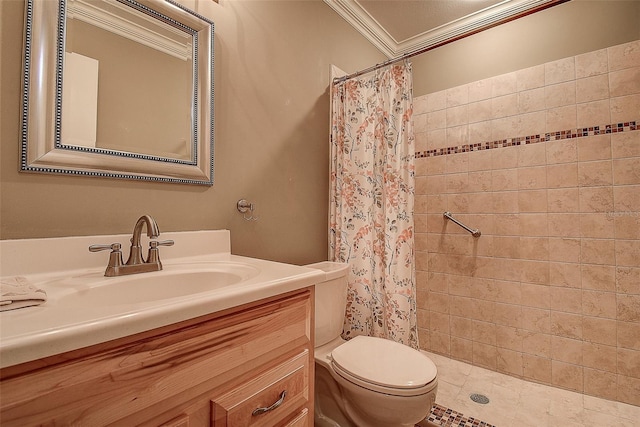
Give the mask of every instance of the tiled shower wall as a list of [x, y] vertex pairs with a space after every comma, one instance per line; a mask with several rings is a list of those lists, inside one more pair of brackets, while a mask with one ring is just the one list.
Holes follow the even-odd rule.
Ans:
[[[486, 79], [414, 99], [414, 126], [416, 134], [416, 220], [418, 318], [421, 348], [517, 377], [640, 406], [640, 40]], [[455, 217], [483, 234], [477, 239], [442, 216], [449, 210]]]

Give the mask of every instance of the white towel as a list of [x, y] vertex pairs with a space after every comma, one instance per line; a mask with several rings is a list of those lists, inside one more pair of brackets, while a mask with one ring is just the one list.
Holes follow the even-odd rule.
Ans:
[[45, 302], [47, 297], [45, 291], [36, 287], [25, 278], [20, 276], [8, 277], [0, 279], [0, 311], [11, 310], [41, 304]]

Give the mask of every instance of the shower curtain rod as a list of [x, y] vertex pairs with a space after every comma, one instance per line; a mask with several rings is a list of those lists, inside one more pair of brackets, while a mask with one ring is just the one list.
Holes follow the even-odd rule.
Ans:
[[334, 84], [342, 82], [379, 69], [389, 65], [409, 58], [418, 55], [436, 47], [432, 45], [432, 47], [420, 49], [416, 51], [406, 53], [398, 57], [390, 59], [367, 68], [341, 77], [337, 77], [332, 80]]
[[516, 19], [551, 7], [568, 1], [570, 0], [547, 0], [536, 6], [513, 15], [507, 16], [492, 23], [484, 27], [472, 29], [461, 34], [456, 35], [439, 42], [411, 51], [407, 52], [399, 57], [393, 58], [359, 71], [340, 77], [333, 78], [333, 84], [339, 83], [379, 69], [394, 63], [413, 57], [442, 46], [496, 26]]

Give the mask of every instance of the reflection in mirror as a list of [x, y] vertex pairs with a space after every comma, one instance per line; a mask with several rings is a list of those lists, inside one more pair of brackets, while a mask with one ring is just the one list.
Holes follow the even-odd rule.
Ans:
[[[28, 0], [25, 46], [25, 102], [23, 106], [23, 152], [21, 169], [25, 171], [80, 174], [212, 185], [213, 121], [213, 23], [170, 0]], [[57, 33], [59, 43], [51, 43], [48, 37]]]
[[85, 0], [70, 0], [67, 4], [62, 105], [62, 145], [77, 145], [187, 160], [191, 159], [193, 138], [190, 109], [194, 95], [192, 54], [193, 46], [191, 34], [163, 24], [137, 10], [114, 1], [89, 2]]

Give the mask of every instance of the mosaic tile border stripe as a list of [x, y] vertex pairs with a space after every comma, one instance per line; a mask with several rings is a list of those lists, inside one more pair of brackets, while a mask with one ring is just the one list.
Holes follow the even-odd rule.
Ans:
[[436, 403], [432, 408], [428, 418], [430, 422], [441, 425], [443, 427], [495, 427], [495, 426], [486, 422], [470, 417], [466, 417], [462, 414], [453, 410], [442, 406]]
[[638, 126], [636, 121], [612, 124], [546, 133], [508, 139], [498, 140], [473, 144], [468, 144], [424, 151], [415, 153], [415, 158], [420, 158], [440, 156], [459, 153], [485, 150], [538, 143], [543, 142], [577, 138], [600, 135], [640, 130], [640, 126]]

